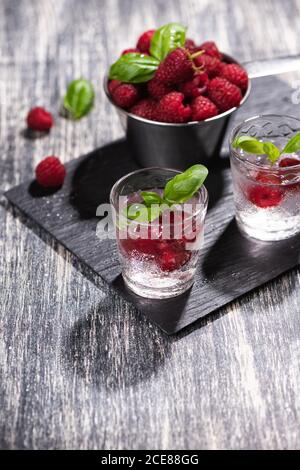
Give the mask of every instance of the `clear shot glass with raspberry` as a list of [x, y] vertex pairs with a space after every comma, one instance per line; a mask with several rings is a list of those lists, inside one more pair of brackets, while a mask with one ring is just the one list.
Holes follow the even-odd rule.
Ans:
[[207, 190], [203, 184], [186, 202], [179, 204], [164, 204], [165, 185], [178, 174], [184, 174], [174, 170], [159, 168], [149, 168], [136, 171], [120, 179], [112, 188], [110, 199], [113, 210], [117, 242], [124, 281], [131, 290], [142, 297], [161, 299], [180, 295], [192, 286], [200, 254], [204, 231], [204, 222], [207, 209], [208, 197]]
[[300, 120], [294, 117], [275, 115], [261, 115], [246, 120], [233, 129], [230, 138], [230, 156], [236, 214], [236, 220], [241, 230], [249, 236], [266, 241], [274, 241], [284, 239], [300, 233]]

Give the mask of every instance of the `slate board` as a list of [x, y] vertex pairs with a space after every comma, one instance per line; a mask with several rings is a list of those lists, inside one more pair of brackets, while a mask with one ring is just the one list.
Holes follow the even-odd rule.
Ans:
[[122, 281], [115, 242], [110, 240], [100, 241], [96, 235], [96, 227], [99, 219], [95, 218], [96, 208], [103, 202], [107, 202], [111, 186], [120, 177], [137, 168], [125, 141], [121, 140], [105, 146], [67, 164], [67, 177], [63, 188], [53, 194], [46, 194], [33, 182], [23, 184], [10, 190], [6, 194], [7, 199], [38, 227], [43, 229], [69, 250], [90, 271], [96, 273], [168, 334], [173, 334], [238, 297], [270, 280], [299, 263], [300, 237], [274, 243], [260, 242], [244, 238], [235, 225], [230, 174], [228, 163], [227, 137], [232, 126], [249, 116], [261, 113], [276, 112], [293, 115], [296, 110], [290, 99], [292, 91], [288, 84], [276, 77], [265, 77], [253, 81], [252, 92], [246, 104], [233, 114], [221, 152], [211, 163], [210, 174], [206, 184], [211, 198], [206, 223], [205, 239], [202, 256], [194, 286], [185, 295], [168, 300], [148, 300], [137, 296], [127, 290]]
[[274, 243], [260, 242], [244, 238], [235, 225], [231, 186], [230, 171], [225, 164], [212, 168], [206, 185], [210, 194], [210, 204], [206, 222], [205, 241], [194, 286], [184, 295], [172, 299], [162, 300], [144, 299], [128, 291], [124, 285], [120, 272], [115, 240], [99, 240], [96, 235], [96, 227], [99, 220], [94, 215], [99, 204], [107, 201], [111, 186], [120, 177], [136, 168], [126, 142], [121, 140], [73, 161], [67, 165], [67, 177], [63, 188], [52, 194], [46, 194], [33, 182], [21, 185], [12, 189], [5, 194], [8, 200], [24, 214], [49, 233], [85, 264], [152, 320], [168, 334], [173, 334], [202, 317], [223, 306], [239, 296], [272, 279], [298, 263], [298, 257], [294, 255], [300, 251], [300, 237]]

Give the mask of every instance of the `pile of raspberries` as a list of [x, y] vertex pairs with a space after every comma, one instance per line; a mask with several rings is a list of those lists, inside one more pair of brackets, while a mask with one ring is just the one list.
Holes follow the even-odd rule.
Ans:
[[[198, 46], [190, 39], [186, 39], [185, 46], [176, 49], [169, 53], [165, 59], [161, 62], [152, 79], [145, 83], [141, 84], [123, 83], [117, 80], [109, 80], [108, 89], [114, 103], [118, 106], [140, 117], [155, 121], [173, 123], [183, 123], [193, 121], [200, 121], [211, 118], [230, 109], [239, 105], [248, 87], [248, 75], [242, 67], [234, 63], [227, 63], [214, 42], [208, 41]], [[137, 43], [136, 48], [124, 50], [122, 55], [132, 52], [137, 52], [149, 55], [150, 42], [155, 30], [150, 30], [142, 34]]]

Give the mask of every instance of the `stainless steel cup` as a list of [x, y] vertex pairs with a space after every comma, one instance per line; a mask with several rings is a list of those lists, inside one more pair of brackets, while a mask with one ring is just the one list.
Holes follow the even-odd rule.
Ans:
[[[143, 167], [150, 167], [155, 166], [173, 168], [183, 170], [195, 163], [207, 163], [212, 157], [217, 156], [222, 143], [223, 138], [230, 116], [237, 108], [233, 108], [226, 112], [209, 119], [198, 122], [191, 122], [183, 124], [161, 123], [141, 118], [120, 108], [113, 103], [107, 88], [107, 75], [104, 80], [104, 89], [107, 97], [115, 108], [119, 116], [134, 157], [138, 164]], [[271, 75], [278, 72], [290, 71], [299, 68], [300, 61], [298, 56], [258, 61], [247, 64], [246, 68], [249, 73], [249, 83], [248, 88], [239, 106], [243, 105], [249, 96], [251, 89], [251, 77]], [[232, 63], [239, 63], [227, 54], [223, 54], [226, 61]]]

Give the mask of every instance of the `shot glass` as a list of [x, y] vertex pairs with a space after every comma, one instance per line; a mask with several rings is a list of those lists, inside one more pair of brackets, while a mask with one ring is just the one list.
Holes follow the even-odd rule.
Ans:
[[300, 153], [282, 154], [276, 162], [272, 164], [266, 155], [256, 155], [234, 147], [233, 143], [238, 136], [249, 136], [263, 142], [273, 142], [280, 150], [284, 149], [285, 145], [294, 135], [300, 131], [300, 120], [296, 118], [282, 115], [261, 115], [246, 120], [233, 129], [230, 138], [230, 158], [234, 195], [236, 219], [239, 227], [248, 236], [267, 241], [274, 241], [284, 239], [295, 235], [300, 232]]
[[[149, 221], [134, 220], [128, 216], [128, 207], [138, 207], [142, 202], [141, 191], [154, 191], [162, 195], [165, 184], [179, 172], [175, 170], [159, 168], [149, 168], [136, 171], [125, 176], [115, 183], [111, 191], [110, 200], [113, 210], [117, 241], [123, 277], [126, 284], [133, 292], [143, 297], [159, 299], [177, 296], [189, 289], [193, 283], [203, 239], [205, 214], [207, 210], [208, 196], [206, 188], [203, 186], [187, 203], [168, 208]], [[156, 208], [151, 205], [151, 210]], [[142, 208], [148, 210], [144, 205]]]

